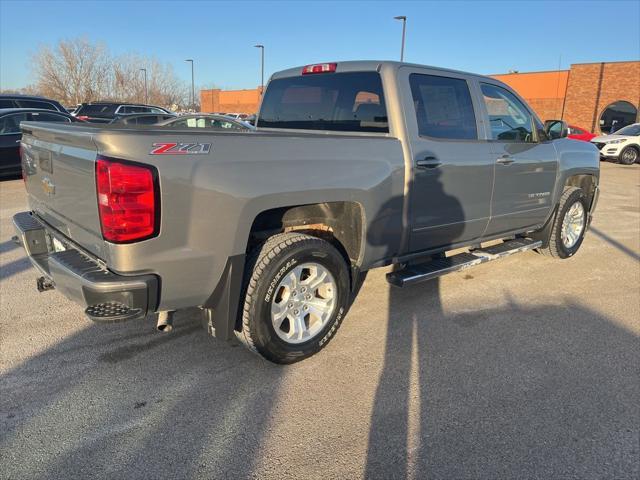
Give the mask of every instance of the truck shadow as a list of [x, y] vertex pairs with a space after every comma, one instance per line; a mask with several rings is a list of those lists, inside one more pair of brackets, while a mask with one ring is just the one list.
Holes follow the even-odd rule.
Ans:
[[628, 256], [633, 260], [640, 261], [640, 255], [631, 249], [627, 247], [607, 234], [598, 229], [592, 226], [589, 228], [589, 232], [592, 233], [609, 244], [612, 247], [618, 250]]
[[[632, 478], [637, 468], [637, 399], [640, 394], [636, 373], [638, 338], [596, 312], [572, 303], [528, 307], [513, 303], [498, 307], [490, 305], [470, 313], [443, 313], [440, 308], [440, 287], [436, 281], [406, 289], [390, 289], [390, 311], [386, 319], [388, 326], [383, 369], [375, 396], [370, 422], [364, 478], [517, 478], [525, 475], [536, 478], [601, 477]], [[0, 376], [1, 457], [11, 459], [4, 467], [8, 477], [31, 478], [257, 478], [269, 475], [255, 469], [265, 446], [276, 441], [295, 445], [296, 438], [269, 438], [269, 424], [290, 367], [271, 365], [245, 350], [205, 337], [194, 314], [186, 311], [177, 321], [177, 334], [157, 336], [151, 323], [87, 327]], [[353, 349], [352, 363], [367, 363], [368, 351]], [[333, 459], [312, 457], [308, 468]], [[350, 395], [335, 391], [337, 405]], [[331, 355], [330, 348], [319, 355]]]
[[638, 471], [637, 425], [639, 384], [636, 373], [638, 337], [598, 313], [571, 302], [559, 305], [525, 306], [512, 301], [500, 308], [490, 305], [469, 313], [444, 313], [440, 307], [440, 285], [436, 281], [407, 289], [391, 289], [384, 365], [377, 389], [372, 413], [364, 478], [568, 478], [634, 478]]
[[[23, 478], [189, 478], [198, 476], [210, 478], [244, 478], [249, 476], [262, 441], [270, 410], [287, 369], [273, 365], [237, 346], [214, 340], [206, 335], [193, 310], [177, 314], [175, 331], [171, 334], [157, 334], [151, 321], [113, 325], [89, 326], [5, 373], [1, 378], [0, 418], [2, 458], [12, 458], [8, 475]], [[33, 461], [33, 451], [38, 450], [38, 462]]]

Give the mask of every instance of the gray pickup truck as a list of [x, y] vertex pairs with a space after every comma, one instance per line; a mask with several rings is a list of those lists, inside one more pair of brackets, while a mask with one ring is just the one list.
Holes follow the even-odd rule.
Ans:
[[581, 245], [598, 197], [599, 159], [595, 146], [566, 138], [566, 125], [557, 121], [545, 126], [514, 90], [494, 79], [457, 71], [397, 62], [354, 61], [311, 65], [279, 72], [270, 77], [254, 131], [214, 131], [201, 129], [23, 123], [22, 166], [31, 211], [14, 215], [17, 236], [39, 273], [38, 290], [55, 288], [84, 306], [87, 317], [99, 323], [158, 316], [159, 328], [169, 329], [173, 311], [199, 306], [207, 332], [224, 339], [238, 338], [251, 349], [273, 362], [290, 363], [309, 357], [328, 343], [342, 322], [368, 269], [395, 264], [386, 279], [394, 286], [403, 287], [511, 254], [534, 249], [560, 259], [572, 257]]

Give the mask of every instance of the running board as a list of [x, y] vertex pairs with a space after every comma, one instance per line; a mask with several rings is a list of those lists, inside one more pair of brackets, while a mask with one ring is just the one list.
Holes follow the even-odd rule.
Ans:
[[524, 238], [518, 238], [495, 245], [457, 254], [450, 257], [436, 258], [426, 263], [408, 266], [400, 270], [388, 273], [386, 277], [389, 283], [398, 287], [404, 287], [442, 276], [446, 274], [466, 269], [476, 265], [508, 256], [517, 253], [542, 247], [542, 242]]

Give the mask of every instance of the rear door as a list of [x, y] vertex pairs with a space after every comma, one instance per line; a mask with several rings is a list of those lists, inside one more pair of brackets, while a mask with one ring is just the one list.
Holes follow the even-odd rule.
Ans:
[[555, 184], [558, 166], [556, 151], [551, 140], [547, 139], [540, 122], [524, 103], [514, 93], [498, 84], [482, 81], [479, 85], [488, 122], [495, 165], [495, 181], [490, 220], [486, 235], [494, 235], [538, 225], [545, 221], [551, 209], [552, 192]]
[[409, 94], [404, 96], [404, 107], [412, 160], [412, 179], [409, 189], [410, 199], [409, 203], [411, 224], [410, 247], [411, 252], [447, 246], [481, 237], [489, 221], [494, 167], [491, 145], [487, 142], [481, 121], [482, 113], [473, 82], [465, 75], [435, 70], [407, 67], [399, 69], [399, 80]]

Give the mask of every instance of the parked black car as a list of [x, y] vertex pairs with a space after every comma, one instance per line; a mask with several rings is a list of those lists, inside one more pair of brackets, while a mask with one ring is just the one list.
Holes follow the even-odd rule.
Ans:
[[17, 108], [42, 109], [47, 110], [52, 110], [60, 112], [67, 113], [67, 111], [59, 102], [44, 97], [15, 94], [0, 94], [0, 109]]
[[89, 103], [84, 103], [73, 113], [76, 117], [82, 120], [98, 123], [109, 123], [114, 119], [122, 115], [133, 114], [172, 114], [167, 110], [160, 107], [148, 105], [127, 103], [107, 102], [93, 102]]
[[158, 114], [152, 113], [150, 114], [128, 114], [120, 115], [113, 119], [110, 123], [120, 125], [153, 125], [176, 118], [177, 116], [173, 114]]
[[25, 121], [70, 122], [78, 122], [79, 120], [66, 113], [44, 109], [10, 108], [12, 109], [0, 109], [0, 177], [16, 176], [20, 174], [21, 170], [21, 162], [19, 148], [22, 135], [20, 128], [20, 122]]

